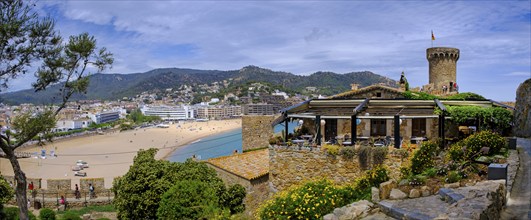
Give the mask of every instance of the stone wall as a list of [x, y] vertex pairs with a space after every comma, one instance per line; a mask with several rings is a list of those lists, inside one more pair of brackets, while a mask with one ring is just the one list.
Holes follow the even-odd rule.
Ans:
[[531, 137], [531, 79], [528, 79], [522, 83], [518, 88], [516, 94], [516, 102], [514, 114], [515, 120], [515, 124], [513, 132], [516, 136], [523, 137]]
[[100, 191], [104, 189], [104, 178], [82, 178], [84, 179], [80, 179], [80, 186], [79, 184], [80, 191], [88, 191], [89, 189], [89, 185], [87, 184], [91, 183], [93, 185], [96, 192]]
[[245, 188], [247, 193], [244, 202], [246, 208], [245, 210], [245, 214], [250, 217], [254, 216], [255, 211], [259, 207], [261, 203], [269, 198], [269, 188], [268, 190], [269, 176], [267, 175], [251, 180], [249, 180], [219, 168], [208, 163], [206, 163], [207, 165], [215, 170], [217, 174], [223, 181], [227, 187], [236, 184], [240, 184]]
[[47, 182], [47, 190], [50, 192], [60, 192], [58, 193], [66, 192], [70, 192], [72, 188], [71, 179], [48, 179]]
[[244, 115], [242, 118], [242, 145], [243, 151], [260, 148], [264, 147], [269, 146], [269, 138], [273, 136], [273, 128], [271, 124], [276, 117], [272, 115], [264, 115], [266, 116], [258, 115]]
[[[289, 147], [290, 148], [274, 146], [269, 148], [270, 162], [269, 164], [270, 168], [269, 180], [272, 191], [280, 191], [294, 185], [299, 184], [304, 181], [319, 178], [325, 178], [330, 179], [338, 183], [352, 183], [356, 178], [361, 176], [364, 172], [360, 167], [357, 156], [350, 160], [346, 160], [339, 156], [330, 155], [319, 148], [307, 148]], [[399, 174], [399, 168], [401, 164], [400, 159], [388, 154], [387, 158], [384, 163], [392, 171], [390, 175], [393, 178], [398, 178]]]

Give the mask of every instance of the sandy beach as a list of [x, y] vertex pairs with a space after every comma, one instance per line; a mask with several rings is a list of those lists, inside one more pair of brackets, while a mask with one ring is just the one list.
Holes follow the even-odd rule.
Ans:
[[[114, 177], [124, 175], [132, 164], [137, 151], [141, 149], [158, 148], [157, 159], [162, 159], [169, 155], [177, 148], [202, 138], [218, 133], [236, 129], [241, 127], [241, 119], [200, 122], [191, 121], [172, 124], [167, 128], [139, 128], [135, 130], [120, 132], [114, 132], [90, 136], [80, 137], [49, 143], [44, 146], [48, 155], [52, 149], [58, 157], [50, 158], [49, 156], [45, 159], [31, 158], [19, 159], [20, 164], [27, 177], [31, 178], [54, 179], [73, 179], [73, 183], [78, 182], [81, 177], [76, 177], [71, 169], [75, 164], [77, 160], [87, 161], [90, 167], [82, 170], [87, 173], [87, 178], [105, 178], [105, 187], [110, 188]], [[0, 170], [3, 175], [14, 175], [11, 165], [7, 159], [0, 159]], [[41, 152], [41, 147], [35, 146], [18, 150], [25, 152]], [[42, 187], [46, 188], [45, 182]]]

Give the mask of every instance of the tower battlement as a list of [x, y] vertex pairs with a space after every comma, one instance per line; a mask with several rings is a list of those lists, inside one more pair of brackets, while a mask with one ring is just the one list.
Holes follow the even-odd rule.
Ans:
[[427, 59], [430, 61], [434, 60], [449, 59], [454, 61], [456, 63], [459, 58], [460, 53], [459, 49], [455, 48], [443, 47], [435, 47], [431, 48], [427, 48]]

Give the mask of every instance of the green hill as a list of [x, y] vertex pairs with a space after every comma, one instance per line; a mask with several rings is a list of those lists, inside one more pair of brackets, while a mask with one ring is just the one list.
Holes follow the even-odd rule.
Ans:
[[[350, 83], [357, 83], [362, 86], [366, 86], [378, 83], [384, 83], [391, 86], [396, 86], [396, 81], [371, 72], [354, 72], [343, 74], [339, 74], [331, 72], [317, 72], [307, 76], [295, 75], [291, 73], [279, 71], [274, 71], [254, 66], [248, 66], [238, 70], [225, 71], [213, 70], [203, 70], [172, 68], [165, 68], [152, 70], [144, 73], [122, 74], [95, 74], [90, 76], [90, 84], [86, 94], [78, 94], [70, 100], [89, 99], [114, 100], [127, 96], [131, 97], [139, 94], [145, 91], [160, 91], [170, 88], [177, 88], [183, 85], [189, 85], [208, 84], [225, 80], [230, 80], [232, 85], [242, 85], [249, 82], [266, 82], [280, 87], [290, 91], [301, 92], [307, 87], [316, 87], [320, 94], [329, 95], [335, 94], [350, 89]], [[3, 102], [11, 104], [30, 103], [39, 104], [53, 102], [58, 93], [60, 85], [56, 85], [44, 91], [36, 93], [31, 89], [1, 94], [0, 97]]]

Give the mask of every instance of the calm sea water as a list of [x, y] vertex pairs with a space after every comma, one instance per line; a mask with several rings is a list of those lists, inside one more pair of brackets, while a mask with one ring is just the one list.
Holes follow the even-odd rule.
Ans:
[[[204, 160], [217, 157], [229, 155], [235, 150], [238, 150], [238, 152], [242, 152], [242, 136], [241, 138], [242, 128], [237, 129], [203, 138], [190, 144], [177, 149], [170, 155], [167, 159], [172, 162], [183, 162], [194, 155], [196, 155], [199, 159]], [[291, 133], [293, 130], [297, 125], [296, 121], [289, 123], [289, 129]], [[284, 129], [283, 124], [275, 126], [275, 133], [280, 132]]]

